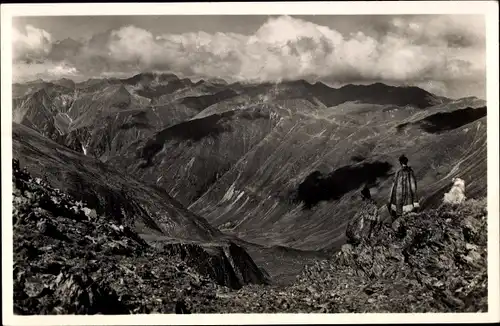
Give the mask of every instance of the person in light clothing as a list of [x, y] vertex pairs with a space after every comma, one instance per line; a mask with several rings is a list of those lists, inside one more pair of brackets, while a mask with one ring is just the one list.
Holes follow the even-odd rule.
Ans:
[[454, 178], [452, 179], [453, 185], [449, 192], [444, 194], [443, 202], [446, 204], [450, 204], [454, 205], [463, 203], [466, 199], [465, 192], [465, 182], [463, 179], [459, 178]]
[[393, 218], [398, 217], [404, 214], [418, 210], [420, 207], [417, 195], [417, 182], [413, 170], [408, 164], [408, 159], [404, 154], [398, 159], [402, 167], [397, 171], [390, 193], [388, 208], [390, 213]]

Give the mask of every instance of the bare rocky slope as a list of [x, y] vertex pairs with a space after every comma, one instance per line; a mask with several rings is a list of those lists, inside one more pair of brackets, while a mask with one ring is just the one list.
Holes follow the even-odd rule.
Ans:
[[374, 238], [355, 247], [347, 244], [330, 258], [307, 266], [292, 285], [286, 288], [268, 288], [263, 292], [261, 286], [248, 286], [236, 292], [229, 291], [221, 298], [231, 312], [281, 312], [285, 311], [338, 313], [395, 312], [399, 313], [434, 312], [488, 312], [487, 243], [487, 216], [486, 201], [471, 200], [460, 206], [444, 206], [417, 214], [410, 214], [383, 228]]
[[[336, 89], [323, 84], [294, 81], [272, 84], [229, 84], [215, 80], [194, 82], [169, 74], [143, 73], [127, 79], [94, 79], [79, 83], [63, 80], [50, 82], [40, 81], [14, 85], [13, 116], [13, 153], [38, 181], [22, 176], [14, 194], [18, 257], [15, 276], [20, 284], [18, 313], [65, 313], [105, 313], [86, 297], [98, 298], [105, 291], [117, 302], [115, 309], [118, 313], [168, 311], [184, 308], [183, 299], [192, 312], [248, 312], [485, 311], [486, 307], [486, 205], [484, 201], [487, 189], [486, 102], [477, 98], [449, 99], [437, 96], [415, 87], [393, 87], [378, 83], [371, 85], [349, 85]], [[384, 206], [400, 154], [408, 156], [417, 178], [422, 213], [410, 215], [392, 225]], [[362, 203], [358, 191], [367, 184], [386, 224], [374, 239], [357, 247], [345, 245], [345, 227]], [[465, 179], [468, 202], [460, 206], [441, 206], [444, 192], [448, 191], [455, 176]], [[97, 221], [55, 203], [51, 198], [63, 198], [66, 205], [94, 209]], [[196, 286], [179, 296], [161, 289], [149, 290], [157, 282], [176, 289], [195, 282]], [[155, 257], [166, 266], [181, 264], [189, 273], [174, 281], [174, 268], [164, 274]], [[106, 289], [84, 295], [82, 273]], [[42, 267], [58, 255], [67, 267], [53, 271]], [[85, 267], [76, 257], [90, 248], [93, 263]], [[56, 303], [62, 291], [74, 291], [66, 303]], [[33, 268], [22, 262], [33, 256], [36, 262]], [[124, 268], [113, 267], [117, 261], [128, 263]], [[150, 291], [156, 301], [142, 297]], [[108, 272], [112, 279], [100, 278]]]
[[216, 240], [222, 233], [211, 226], [206, 220], [187, 210], [174, 199], [161, 189], [146, 185], [128, 176], [117, 173], [114, 169], [93, 158], [73, 151], [50, 140], [33, 130], [22, 125], [14, 123], [12, 131], [13, 156], [19, 159], [22, 165], [29, 169], [33, 175], [45, 178], [58, 188], [87, 203], [100, 214], [105, 214], [118, 221], [133, 228], [139, 232], [178, 239], [208, 241]]
[[[403, 153], [407, 155], [419, 181], [421, 203], [423, 207], [434, 208], [439, 205], [441, 192], [449, 187], [452, 177], [459, 176], [465, 179], [471, 197], [484, 197], [486, 189], [486, 108], [483, 100], [468, 98], [454, 101], [432, 97], [417, 90], [417, 95], [431, 97], [429, 101], [423, 102], [406, 89], [381, 85], [352, 87], [347, 87], [348, 93], [333, 89], [323, 102], [303, 83], [279, 85], [265, 93], [270, 97], [260, 103], [252, 92], [262, 95], [253, 88], [242, 93], [255, 99], [255, 103], [237, 107], [240, 95], [213, 105], [194, 118], [164, 129], [145, 139], [139, 140], [126, 147], [108, 162], [144, 181], [161, 187], [191, 210], [206, 218], [213, 225], [245, 240], [269, 246], [283, 246], [306, 250], [317, 250], [337, 248], [344, 242], [344, 232], [347, 221], [353, 216], [359, 203], [358, 191], [365, 184], [371, 185], [374, 198], [382, 210], [398, 164], [397, 157]], [[347, 99], [353, 100], [357, 89], [361, 95], [358, 102], [341, 102]], [[389, 93], [394, 103], [383, 97]], [[324, 102], [337, 105], [330, 108]]]
[[[37, 314], [111, 314], [144, 313], [155, 311], [174, 312], [177, 302], [182, 302], [182, 292], [186, 289], [211, 293], [214, 286], [214, 279], [203, 277], [184, 262], [183, 251], [173, 246], [162, 250], [152, 248], [132, 230], [95, 211], [58, 189], [52, 187], [39, 178], [33, 178], [26, 170], [20, 170], [19, 162], [14, 160], [13, 171], [14, 296], [14, 313], [26, 315]], [[232, 274], [226, 273], [227, 279]]]
[[241, 287], [240, 279], [256, 283], [265, 283], [249, 271], [249, 266], [229, 257], [241, 257], [241, 248], [233, 244], [223, 250], [230, 253], [222, 261], [218, 256], [206, 257], [201, 249], [184, 244], [151, 246], [133, 230], [117, 223], [38, 178], [34, 178], [15, 161], [13, 165], [14, 287], [14, 313], [19, 314], [100, 314], [169, 313], [277, 312], [487, 312], [487, 240], [486, 233], [487, 217], [486, 202], [472, 200], [462, 205], [445, 206], [419, 214], [410, 214], [384, 227], [375, 237], [355, 247], [347, 245], [329, 258], [307, 266], [291, 285], [253, 285]]
[[144, 73], [125, 79], [93, 79], [79, 83], [60, 80], [48, 82], [39, 80], [28, 83], [13, 85], [13, 120], [36, 130], [45, 136], [73, 149], [104, 161], [118, 151], [125, 145], [138, 139], [144, 138], [163, 128], [183, 121], [197, 114], [206, 107], [225, 97], [217, 96], [222, 90], [220, 85], [206, 82], [193, 83], [188, 79], [179, 79], [176, 75]]
[[[83, 155], [46, 138], [34, 130], [23, 125], [13, 123], [12, 136], [13, 156], [20, 161], [21, 166], [26, 167], [34, 177], [41, 178], [95, 210], [97, 214], [107, 216], [111, 221], [128, 227], [136, 232], [152, 246], [159, 247], [169, 244], [181, 243], [195, 251], [194, 260], [200, 255], [205, 257], [218, 256], [222, 260], [226, 256], [236, 255], [251, 266], [256, 262], [260, 270], [254, 271], [254, 267], [248, 267], [250, 273], [256, 272], [257, 278], [268, 282], [268, 273], [274, 282], [288, 282], [299, 272], [305, 263], [323, 256], [319, 253], [298, 251], [264, 246], [244, 241], [233, 236], [228, 235], [213, 227], [203, 218], [186, 209], [163, 189], [142, 183], [131, 177], [117, 172], [115, 168], [101, 162], [92, 157]], [[229, 252], [231, 242], [244, 249], [239, 254], [237, 249]]]
[[[72, 209], [78, 209], [77, 201], [90, 209], [109, 224], [114, 224], [132, 232], [143, 244], [146, 240], [150, 246], [179, 255], [182, 259], [205, 275], [210, 275], [217, 284], [238, 288], [247, 283], [269, 283], [269, 278], [266, 271], [260, 269], [244, 249], [222, 233], [209, 225], [204, 219], [190, 212], [163, 191], [140, 183], [131, 178], [119, 174], [95, 159], [72, 151], [45, 138], [35, 131], [21, 125], [13, 124], [13, 153], [15, 158], [20, 157], [21, 165], [25, 167], [35, 176], [59, 190], [47, 186], [32, 194], [17, 194], [29, 199], [35, 195], [35, 202], [25, 209], [26, 214], [34, 218], [31, 222], [36, 223], [44, 219], [49, 224], [57, 223], [64, 229], [57, 233], [64, 232], [65, 224], [71, 224], [75, 218], [78, 223], [89, 219], [77, 212], [72, 213]], [[91, 255], [106, 252], [97, 241], [83, 239], [78, 250], [83, 251], [88, 250]], [[76, 232], [70, 225], [68, 232], [75, 232], [77, 238], [95, 230], [97, 237], [99, 232], [93, 221], [87, 221], [87, 226], [78, 224]], [[66, 234], [59, 245], [77, 243], [81, 239], [68, 240], [69, 234]], [[75, 199], [68, 203], [57, 198], [61, 192]], [[134, 251], [134, 248], [123, 249], [119, 242], [110, 244], [117, 246], [117, 250]], [[30, 213], [36, 207], [42, 208], [38, 216]], [[14, 230], [22, 237], [27, 236], [28, 231]], [[44, 246], [43, 241], [35, 246], [35, 251]], [[33, 182], [28, 178], [31, 186]]]

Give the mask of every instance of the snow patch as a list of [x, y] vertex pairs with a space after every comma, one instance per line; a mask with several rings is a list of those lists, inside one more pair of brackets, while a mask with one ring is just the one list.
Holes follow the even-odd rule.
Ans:
[[240, 199], [241, 199], [244, 194], [244, 191], [241, 191], [238, 195], [234, 202], [235, 203]]
[[237, 182], [233, 182], [233, 183], [229, 188], [223, 197], [221, 201], [221, 202], [225, 202], [229, 200], [234, 196], [235, 188], [235, 183]]
[[195, 157], [192, 157], [190, 161], [188, 163], [185, 168], [186, 171], [191, 169], [194, 163], [195, 159]]

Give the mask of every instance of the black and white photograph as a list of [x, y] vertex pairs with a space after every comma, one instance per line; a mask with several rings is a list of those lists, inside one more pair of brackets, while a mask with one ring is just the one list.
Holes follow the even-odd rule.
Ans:
[[[10, 307], [3, 306], [14, 316], [94, 315], [303, 314], [315, 314], [468, 313], [498, 317], [498, 309], [491, 300], [498, 297], [498, 174], [498, 144], [498, 92], [486, 84], [498, 82], [498, 24], [493, 44], [488, 43], [487, 12], [499, 8], [494, 2], [478, 1], [477, 9], [459, 13], [393, 13], [380, 10], [373, 14], [316, 9], [316, 14], [287, 13], [286, 3], [268, 14], [218, 12], [173, 14], [159, 4], [147, 14], [112, 12], [121, 4], [89, 4], [86, 12], [51, 12], [46, 6], [42, 14], [23, 15], [19, 10], [6, 21], [2, 4], [2, 70], [8, 65], [8, 77], [2, 72], [2, 233], [10, 237], [8, 262], [3, 261], [3, 275], [10, 280]], [[496, 70], [496, 81], [486, 77], [489, 70]], [[493, 58], [486, 51], [492, 46], [497, 48]], [[445, 1], [449, 8], [460, 5]]]

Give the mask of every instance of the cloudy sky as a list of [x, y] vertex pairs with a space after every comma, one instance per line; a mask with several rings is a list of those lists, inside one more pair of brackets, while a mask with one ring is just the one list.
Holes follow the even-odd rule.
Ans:
[[13, 19], [13, 33], [14, 81], [19, 82], [41, 78], [50, 80], [63, 77], [81, 80], [93, 77], [128, 76], [143, 71], [166, 71], [193, 78], [223, 78], [229, 81], [272, 81], [302, 79], [323, 81], [335, 86], [350, 83], [363, 83], [382, 82], [395, 85], [416, 85], [438, 94], [456, 98], [471, 95], [485, 98], [485, 25], [483, 16], [448, 15], [360, 16], [128, 16], [18, 17]]

